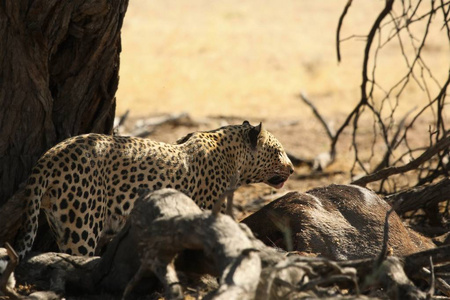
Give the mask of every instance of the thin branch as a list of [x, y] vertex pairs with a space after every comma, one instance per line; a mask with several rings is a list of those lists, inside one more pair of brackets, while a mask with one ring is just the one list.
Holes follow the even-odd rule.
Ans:
[[386, 213], [384, 225], [383, 240], [382, 248], [378, 257], [375, 262], [374, 267], [374, 269], [378, 268], [386, 258], [388, 255], [389, 232], [389, 219], [390, 215], [394, 212], [395, 208], [393, 205], [390, 210]]
[[433, 156], [443, 150], [447, 149], [450, 145], [450, 135], [437, 143], [433, 146], [429, 147], [423, 154], [416, 159], [403, 166], [399, 167], [392, 167], [386, 168], [372, 174], [370, 174], [352, 182], [354, 184], [362, 186], [366, 186], [368, 183], [380, 180], [396, 174], [407, 172], [411, 170], [417, 169], [420, 165], [427, 161]]
[[308, 98], [304, 92], [301, 92], [300, 94], [300, 98], [311, 108], [314, 114], [321, 123], [325, 129], [330, 140], [333, 140], [335, 136], [335, 134], [328, 124], [323, 118], [315, 106]]
[[[393, 194], [389, 195], [384, 198], [386, 201], [392, 205], [395, 203], [397, 213], [401, 214], [424, 207], [431, 204], [435, 204], [441, 202], [446, 201], [450, 199], [450, 178], [444, 178], [439, 182], [435, 184], [426, 186], [421, 186], [417, 187]], [[401, 200], [401, 203], [397, 203]]]
[[384, 168], [389, 166], [389, 159], [392, 154], [392, 151], [399, 145], [398, 142], [398, 137], [400, 133], [404, 127], [405, 122], [407, 118], [413, 111], [417, 109], [417, 107], [414, 107], [414, 108], [407, 112], [404, 116], [399, 123], [398, 127], [392, 138], [390, 143], [387, 148], [386, 152], [382, 160], [374, 170], [374, 172], [376, 172]]
[[393, 4], [395, 0], [386, 0], [386, 4], [384, 8], [379, 15], [375, 21], [368, 35], [367, 40], [366, 46], [364, 52], [363, 66], [362, 75], [361, 94], [361, 98], [360, 102], [366, 105], [367, 101], [366, 86], [368, 81], [368, 77], [367, 72], [371, 46], [376, 33], [385, 17], [389, 14], [392, 9]]
[[343, 21], [352, 3], [352, 0], [348, 0], [340, 17], [339, 20], [337, 28], [336, 37], [336, 41], [337, 59], [339, 63], [341, 61], [340, 46], [340, 34]]

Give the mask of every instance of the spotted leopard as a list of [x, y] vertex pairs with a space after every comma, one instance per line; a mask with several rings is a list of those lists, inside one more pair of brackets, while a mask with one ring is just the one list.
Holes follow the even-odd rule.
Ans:
[[293, 172], [293, 167], [280, 142], [260, 125], [254, 127], [246, 121], [241, 125], [226, 126], [215, 130], [191, 133], [173, 145], [142, 138], [88, 134], [72, 137], [54, 146], [41, 157], [33, 169], [25, 190], [27, 201], [25, 220], [16, 241], [16, 249], [22, 258], [31, 250], [37, 232], [39, 210], [43, 209], [61, 251], [75, 255], [94, 255], [98, 240], [109, 218], [114, 215], [125, 216], [129, 214], [137, 197], [139, 188], [154, 190], [171, 187], [180, 190], [193, 199], [201, 208], [211, 209], [213, 205], [229, 187], [232, 176], [239, 174], [238, 185], [262, 182], [279, 189]]

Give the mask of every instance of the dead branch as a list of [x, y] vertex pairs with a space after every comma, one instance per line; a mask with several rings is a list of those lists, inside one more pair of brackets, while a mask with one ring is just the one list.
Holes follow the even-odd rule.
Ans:
[[[312, 109], [313, 113], [320, 122], [326, 131], [327, 134], [331, 141], [334, 138], [335, 134], [329, 125], [324, 119], [318, 111], [314, 104], [310, 101], [304, 92], [300, 92], [300, 97], [303, 101], [306, 104]], [[348, 2], [351, 3], [351, 0]]]
[[[448, 255], [450, 248], [450, 246], [444, 246], [433, 249], [427, 250], [402, 257], [400, 257], [400, 261], [403, 261], [403, 266], [404, 272], [408, 277], [416, 279], [423, 279], [428, 281], [430, 277], [430, 271], [423, 268], [429, 267], [430, 259], [431, 258], [434, 265], [450, 262], [450, 258]], [[376, 257], [371, 259], [351, 260], [336, 262], [341, 267], [347, 267], [356, 269], [356, 270], [359, 275], [364, 274], [370, 274], [373, 266], [377, 264], [375, 264]], [[450, 296], [447, 283], [438, 277], [436, 279], [436, 288], [448, 296]]]
[[352, 182], [352, 184], [363, 186], [366, 186], [368, 183], [388, 178], [390, 176], [398, 174], [407, 172], [418, 168], [422, 164], [438, 153], [450, 147], [450, 136], [447, 136], [438, 142], [434, 145], [430, 147], [416, 159], [403, 166], [397, 167], [392, 167], [386, 168], [372, 174], [367, 175]]
[[386, 292], [390, 299], [427, 299], [426, 294], [417, 287], [412, 282], [405, 273], [401, 260], [397, 257], [387, 257], [381, 264], [379, 267], [375, 268], [370, 276], [366, 276], [364, 284], [365, 286], [380, 287], [387, 289]]
[[315, 180], [323, 178], [327, 178], [332, 177], [338, 175], [342, 175], [345, 173], [342, 171], [314, 171], [308, 174], [300, 174], [295, 176], [296, 179], [299, 180]]
[[364, 52], [364, 56], [362, 70], [361, 97], [360, 101], [357, 105], [347, 117], [345, 121], [337, 131], [332, 141], [330, 153], [335, 153], [335, 147], [340, 135], [343, 131], [348, 125], [353, 118], [359, 114], [363, 106], [368, 105], [367, 89], [368, 77], [368, 63], [370, 55], [371, 46], [376, 33], [379, 28], [381, 23], [391, 10], [393, 5], [394, 0], [387, 0], [384, 9], [382, 10], [372, 26], [367, 37], [366, 46]]
[[429, 258], [432, 257], [433, 263], [436, 264], [441, 264], [450, 262], [450, 256], [447, 254], [450, 253], [450, 245], [446, 245], [436, 248], [427, 250], [409, 255], [405, 257], [405, 270], [408, 274], [413, 275], [418, 270], [423, 267], [427, 267], [429, 264]]
[[389, 253], [389, 249], [388, 245], [389, 239], [389, 219], [390, 215], [394, 212], [394, 207], [393, 207], [388, 211], [386, 212], [385, 221], [384, 219], [383, 237], [383, 241], [382, 248], [379, 255], [377, 261], [376, 259], [375, 265], [378, 266], [385, 260]]
[[416, 110], [416, 107], [407, 112], [400, 121], [398, 125], [397, 129], [392, 138], [390, 143], [387, 148], [382, 160], [381, 161], [374, 169], [374, 173], [380, 170], [389, 166], [390, 165], [389, 160], [392, 154], [392, 151], [399, 145], [398, 140], [398, 138], [405, 125], [405, 122], [409, 115], [415, 110]]
[[314, 163], [314, 160], [303, 158], [298, 157], [294, 155], [291, 153], [287, 152], [287, 155], [290, 160], [294, 166], [295, 167], [299, 167], [305, 165], [309, 167], [312, 167]]
[[362, 71], [361, 95], [360, 103], [368, 104], [367, 91], [367, 84], [369, 80], [368, 75], [368, 65], [372, 43], [374, 39], [376, 32], [379, 30], [381, 23], [387, 15], [391, 12], [394, 0], [386, 0], [384, 9], [380, 13], [371, 28], [369, 33], [367, 37], [366, 46], [364, 52]]
[[[446, 78], [440, 78], [436, 77], [424, 58], [429, 34], [433, 28], [431, 24], [436, 15], [442, 14], [443, 20], [442, 28], [450, 38], [450, 28], [447, 23], [450, 2], [441, 1], [441, 3], [420, 1], [414, 4], [402, 2], [394, 6], [394, 0], [384, 1], [384, 7], [376, 19], [367, 35], [367, 39], [363, 53], [363, 59], [360, 92], [361, 97], [359, 102], [349, 114], [337, 131], [331, 145], [331, 152], [335, 149], [340, 136], [345, 128], [352, 126], [352, 146], [354, 153], [354, 163], [351, 169], [351, 175], [356, 168], [365, 172], [366, 178], [354, 181], [363, 186], [369, 182], [380, 180], [379, 185], [379, 191], [383, 193], [392, 193], [403, 187], [388, 179], [391, 174], [410, 169], [405, 168], [393, 169], [388, 168], [397, 165], [398, 161], [392, 162], [389, 158], [398, 157], [413, 156], [414, 152], [430, 146], [419, 145], [412, 147], [410, 132], [417, 120], [426, 118], [427, 113], [431, 113], [433, 117], [433, 122], [430, 128], [430, 145], [440, 143], [448, 134], [444, 109], [447, 104], [447, 90], [450, 83], [450, 75]], [[397, 42], [407, 70], [402, 77], [387, 88], [381, 85], [377, 78], [377, 59], [387, 44]], [[398, 123], [396, 117], [396, 112], [400, 104], [404, 102], [404, 92], [411, 81], [418, 85], [423, 92], [426, 102], [412, 118], [408, 125], [404, 126], [405, 117]], [[416, 186], [432, 182], [439, 177], [448, 176], [448, 165], [444, 162], [447, 156], [447, 152], [441, 152], [438, 158], [430, 161], [425, 158], [419, 165]], [[369, 158], [365, 158], [366, 151], [361, 151], [362, 146], [357, 139], [362, 115], [367, 112], [374, 118], [372, 150]], [[366, 167], [377, 154], [375, 150], [380, 136], [387, 150], [377, 166], [372, 173]], [[340, 48], [342, 24], [352, 2], [348, 0], [339, 21], [336, 34], [336, 47], [339, 62], [341, 57]], [[411, 25], [420, 22], [425, 30], [419, 32]], [[370, 173], [386, 176], [375, 179]], [[407, 46], [412, 46], [414, 51], [408, 53]], [[399, 124], [396, 130], [395, 122]]]
[[51, 252], [47, 253], [33, 253], [25, 258], [17, 267], [15, 273], [18, 282], [24, 283], [35, 284], [40, 290], [53, 292], [61, 295], [65, 293], [75, 292], [78, 293], [95, 291], [91, 277], [92, 273], [97, 268], [99, 261], [99, 257], [91, 257], [73, 256], [63, 253], [58, 253]]
[[417, 187], [401, 192], [389, 195], [384, 198], [387, 202], [392, 204], [397, 202], [402, 199], [400, 204], [396, 205], [396, 213], [402, 214], [408, 211], [414, 210], [425, 207], [431, 204], [436, 204], [450, 199], [450, 178], [444, 178], [439, 182], [435, 184], [426, 186], [421, 186]]
[[348, 0], [340, 17], [339, 20], [336, 33], [336, 45], [337, 57], [338, 63], [341, 61], [340, 46], [341, 39], [340, 38], [341, 26], [342, 28], [343, 21], [352, 3], [352, 0]]
[[114, 127], [114, 132], [118, 131], [121, 126], [123, 126], [123, 125], [128, 117], [130, 112], [130, 110], [128, 110], [119, 118], [115, 118], [118, 120], [114, 122], [117, 123]]
[[[219, 277], [219, 286], [203, 298], [208, 299], [285, 299], [290, 295], [308, 295], [312, 297], [330, 297], [330, 286], [347, 288], [346, 294], [359, 294], [360, 284], [365, 281], [370, 283], [371, 288], [378, 288], [399, 295], [407, 291], [421, 295], [403, 274], [403, 267], [390, 256], [378, 265], [374, 263], [377, 258], [370, 258], [365, 260], [336, 262], [325, 258], [290, 255], [267, 246], [255, 238], [247, 226], [238, 224], [227, 215], [213, 215], [209, 212], [202, 212], [194, 202], [182, 193], [168, 188], [150, 193], [146, 192], [141, 194], [123, 229], [114, 239], [102, 257], [77, 257], [64, 254], [48, 253], [29, 257], [16, 268], [17, 277], [30, 283], [42, 281], [46, 283], [45, 288], [65, 296], [75, 292], [79, 294], [112, 293], [128, 299], [153, 291], [160, 283], [164, 287], [166, 298], [179, 299], [184, 298], [184, 282], [178, 277], [180, 272], [208, 273]], [[447, 246], [404, 257], [406, 274], [413, 276], [417, 268], [427, 267], [430, 255], [435, 263], [442, 263], [450, 260]], [[313, 205], [321, 193], [330, 189], [311, 190]], [[395, 218], [391, 214], [392, 238], [396, 239]], [[341, 291], [335, 288], [334, 295], [343, 295]], [[372, 202], [376, 199], [363, 199], [362, 203]], [[341, 241], [341, 247], [347, 245], [346, 241]], [[355, 191], [361, 188], [351, 187]], [[308, 218], [296, 218], [303, 221]], [[327, 218], [336, 222], [331, 216]], [[338, 195], [345, 191], [341, 189]]]
[[141, 119], [137, 120], [131, 132], [127, 134], [143, 138], [147, 137], [152, 134], [156, 131], [158, 127], [165, 126], [171, 126], [175, 127], [179, 126], [194, 127], [199, 125], [199, 123], [193, 120], [188, 113], [180, 113], [178, 114], [167, 114], [159, 116], [149, 117], [151, 118]]
[[[164, 285], [167, 297], [176, 298], [182, 297], [181, 287], [175, 271], [175, 258], [185, 250], [201, 250], [204, 254], [203, 261], [196, 261], [197, 267], [202, 270], [201, 265], [213, 261], [213, 268], [206, 266], [213, 274], [221, 274], [220, 286], [214, 295], [218, 297], [233, 297], [239, 294], [241, 299], [250, 299], [255, 292], [259, 278], [261, 269], [259, 256], [251, 253], [250, 249], [254, 249], [254, 244], [230, 217], [222, 215], [215, 216], [208, 212], [203, 213], [191, 199], [178, 191], [165, 189], [148, 194], [143, 194], [136, 203], [126, 227], [127, 233], [119, 238], [120, 242], [113, 245], [106, 252], [100, 268], [104, 270], [97, 277], [103, 287], [117, 287], [117, 279], [112, 275], [110, 265], [129, 263], [137, 267], [135, 271], [127, 273], [131, 275], [125, 288], [124, 298], [128, 297], [136, 285], [148, 271], [154, 274]], [[130, 253], [130, 249], [135, 249], [136, 252]]]
[[[334, 162], [336, 154], [335, 147], [331, 147], [330, 151], [322, 153], [316, 156], [312, 162], [312, 169], [316, 171], [323, 171], [326, 167], [330, 165]], [[324, 128], [329, 138], [332, 143], [336, 137], [336, 135], [332, 129], [329, 125], [321, 115], [318, 110], [315, 106], [307, 97], [304, 92], [300, 92], [300, 97], [304, 102], [306, 104], [312, 109], [313, 113], [322, 125]]]
[[448, 297], [450, 297], [450, 286], [446, 281], [441, 278], [438, 277], [434, 279], [434, 285], [432, 279], [430, 279], [430, 275], [431, 277], [433, 272], [425, 268], [420, 269], [420, 277], [425, 280], [430, 284], [430, 290], [429, 294], [433, 296], [435, 287]]

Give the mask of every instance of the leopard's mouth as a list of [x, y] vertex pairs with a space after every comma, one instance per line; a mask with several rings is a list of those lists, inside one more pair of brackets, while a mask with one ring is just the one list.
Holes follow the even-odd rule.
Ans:
[[268, 179], [266, 183], [271, 186], [278, 189], [282, 188], [285, 182], [288, 178], [288, 177], [277, 175], [275, 175]]

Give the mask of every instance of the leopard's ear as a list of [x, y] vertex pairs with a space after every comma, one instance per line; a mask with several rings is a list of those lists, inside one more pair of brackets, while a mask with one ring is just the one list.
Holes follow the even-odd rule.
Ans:
[[184, 137], [181, 138], [176, 141], [176, 144], [182, 144], [186, 142], [192, 137], [194, 133], [190, 133], [188, 134]]
[[256, 150], [258, 144], [258, 140], [261, 134], [262, 130], [262, 123], [261, 123], [257, 126], [255, 126], [250, 129], [248, 133], [248, 135], [250, 143], [252, 149]]
[[245, 120], [242, 125], [247, 125], [251, 126], [249, 122], [250, 121]]

